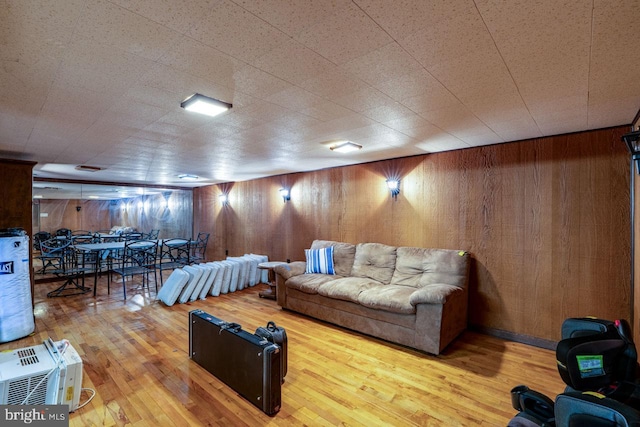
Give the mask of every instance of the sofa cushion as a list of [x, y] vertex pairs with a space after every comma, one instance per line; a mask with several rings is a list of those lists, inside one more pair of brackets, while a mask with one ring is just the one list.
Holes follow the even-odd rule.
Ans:
[[378, 287], [364, 290], [359, 294], [358, 301], [361, 305], [371, 308], [397, 313], [408, 314], [413, 314], [416, 312], [415, 308], [410, 302], [410, 296], [416, 289], [408, 286], [392, 285], [382, 285]]
[[318, 294], [328, 297], [347, 301], [358, 302], [358, 296], [362, 291], [378, 287], [382, 285], [381, 283], [371, 279], [367, 279], [350, 277], [346, 277], [338, 280], [333, 280], [323, 284], [317, 290]]
[[310, 274], [316, 273], [317, 274], [335, 274], [333, 256], [334, 246], [317, 249], [305, 249], [306, 265], [305, 273]]
[[385, 284], [389, 284], [394, 273], [396, 258], [396, 247], [386, 245], [378, 243], [361, 243], [356, 246], [355, 258], [351, 274], [354, 277], [370, 278]]
[[447, 284], [461, 287], [465, 287], [468, 270], [468, 254], [463, 251], [440, 249], [432, 249], [409, 247], [398, 247], [394, 272], [390, 284], [395, 285], [402, 285], [417, 288], [434, 284]]
[[317, 294], [320, 286], [326, 283], [340, 278], [341, 276], [321, 274], [303, 274], [292, 277], [285, 282], [286, 287], [290, 287], [309, 294]]
[[333, 257], [335, 274], [346, 277], [351, 275], [351, 270], [353, 265], [356, 248], [354, 244], [333, 241], [319, 240], [314, 240], [311, 245], [311, 249], [316, 249], [333, 246]]

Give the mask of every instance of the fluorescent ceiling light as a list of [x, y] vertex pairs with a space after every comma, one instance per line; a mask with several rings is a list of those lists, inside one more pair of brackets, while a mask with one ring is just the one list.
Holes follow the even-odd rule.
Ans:
[[102, 168], [97, 166], [83, 165], [79, 165], [75, 167], [75, 169], [80, 171], [95, 172], [102, 170], [104, 169]]
[[188, 181], [194, 181], [198, 179], [199, 177], [195, 175], [189, 174], [181, 174], [177, 176], [179, 177], [178, 178]]
[[196, 93], [185, 100], [179, 105], [187, 111], [191, 111], [207, 115], [213, 117], [218, 115], [228, 110], [233, 106], [231, 104], [221, 101]]
[[90, 195], [89, 198], [92, 199], [99, 199], [99, 196], [95, 195]]
[[344, 141], [331, 146], [330, 145], [330, 150], [342, 153], [347, 153], [359, 150], [363, 147], [360, 145], [350, 141]]
[[34, 195], [33, 198], [36, 199], [42, 199], [43, 197], [44, 196], [37, 194], [39, 195]]

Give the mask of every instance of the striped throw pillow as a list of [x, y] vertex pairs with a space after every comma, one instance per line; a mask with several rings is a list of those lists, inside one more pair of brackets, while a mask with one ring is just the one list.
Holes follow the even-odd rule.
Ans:
[[335, 275], [333, 259], [333, 246], [319, 249], [305, 249], [306, 263], [306, 268], [305, 273], [310, 274], [316, 273], [319, 274], [328, 274]]

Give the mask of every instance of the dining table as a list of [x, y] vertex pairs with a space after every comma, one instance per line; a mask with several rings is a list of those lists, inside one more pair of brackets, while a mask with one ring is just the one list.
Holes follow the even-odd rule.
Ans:
[[[98, 264], [101, 260], [105, 259], [114, 251], [119, 251], [124, 249], [127, 242], [123, 241], [114, 240], [110, 241], [104, 241], [100, 243], [86, 243], [74, 244], [73, 247], [77, 250], [94, 253], [96, 253], [96, 265], [94, 273], [94, 284], [93, 295], [96, 297], [98, 276], [99, 272]], [[184, 239], [156, 239], [152, 240], [142, 240], [138, 242], [134, 241], [130, 245], [144, 248], [145, 242], [157, 242], [159, 247], [166, 241], [172, 241], [167, 244], [173, 244], [178, 245], [183, 244], [188, 240]]]

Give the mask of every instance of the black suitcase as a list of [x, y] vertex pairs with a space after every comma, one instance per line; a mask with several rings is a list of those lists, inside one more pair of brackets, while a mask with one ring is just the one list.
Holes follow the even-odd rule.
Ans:
[[268, 415], [275, 415], [281, 408], [281, 360], [282, 352], [279, 346], [268, 341], [263, 338], [242, 330], [240, 325], [225, 322], [200, 310], [194, 310], [189, 313], [189, 357]]
[[273, 321], [269, 321], [265, 327], [257, 327], [255, 334], [266, 339], [270, 342], [279, 345], [282, 351], [281, 362], [282, 367], [281, 370], [282, 377], [280, 382], [284, 383], [284, 377], [286, 376], [288, 365], [288, 341], [286, 331], [283, 327], [279, 327]]

